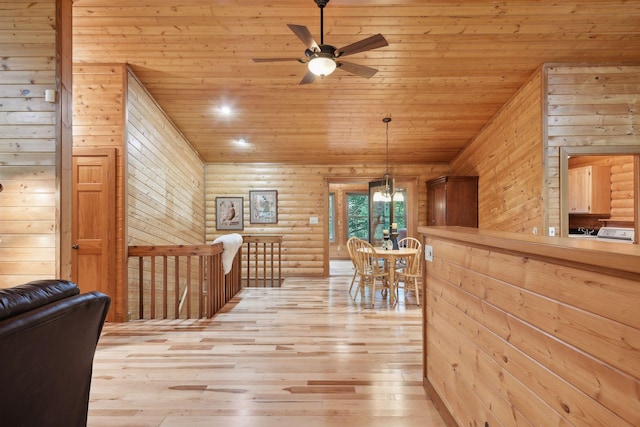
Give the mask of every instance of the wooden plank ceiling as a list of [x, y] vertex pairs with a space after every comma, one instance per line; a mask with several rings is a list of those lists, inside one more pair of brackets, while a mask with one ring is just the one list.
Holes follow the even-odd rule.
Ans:
[[[380, 70], [369, 80], [340, 70], [311, 84], [299, 85], [307, 66], [296, 61], [256, 63], [251, 58], [279, 57], [303, 58], [305, 46], [286, 24], [305, 25], [320, 44], [320, 11], [313, 0], [158, 0], [141, 2], [136, 0], [73, 0], [74, 63], [128, 63], [158, 102], [207, 162], [269, 162], [307, 164], [385, 163], [386, 147], [384, 117], [389, 116], [389, 160], [391, 164], [449, 162], [542, 63], [548, 62], [565, 63], [621, 64], [640, 63], [640, 1], [517, 1], [331, 0], [324, 10], [324, 42], [339, 48], [381, 32], [390, 46], [348, 56], [349, 61]], [[226, 116], [219, 109], [226, 104], [234, 111]]]

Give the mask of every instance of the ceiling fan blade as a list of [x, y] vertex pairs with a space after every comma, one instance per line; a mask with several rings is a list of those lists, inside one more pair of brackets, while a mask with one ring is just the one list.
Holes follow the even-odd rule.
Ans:
[[380, 34], [375, 35], [367, 38], [344, 47], [336, 51], [336, 57], [340, 57], [370, 50], [382, 47], [388, 46], [388, 43], [384, 37]]
[[319, 47], [307, 27], [305, 26], [290, 24], [286, 24], [291, 30], [305, 45], [309, 49], [315, 51], [319, 50]]
[[300, 59], [298, 58], [252, 58], [253, 62], [259, 63], [266, 62], [274, 62], [293, 61], [300, 61]]
[[342, 70], [358, 76], [366, 78], [370, 78], [378, 72], [378, 70], [370, 67], [344, 61], [337, 62], [337, 67]]
[[300, 85], [313, 83], [315, 81], [316, 75], [314, 74], [310, 71], [309, 70], [300, 82]]

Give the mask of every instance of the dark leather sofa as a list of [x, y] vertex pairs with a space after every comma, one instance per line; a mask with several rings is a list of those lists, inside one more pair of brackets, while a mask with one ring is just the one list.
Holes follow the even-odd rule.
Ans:
[[61, 280], [44, 280], [0, 290], [0, 425], [13, 427], [24, 426], [86, 426], [94, 354], [110, 303], [108, 296], [98, 292], [80, 293], [79, 288], [72, 282]]

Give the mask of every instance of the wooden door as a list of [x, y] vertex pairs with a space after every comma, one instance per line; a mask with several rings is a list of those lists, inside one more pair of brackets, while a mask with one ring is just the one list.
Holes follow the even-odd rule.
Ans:
[[83, 293], [96, 290], [115, 297], [115, 149], [94, 149], [80, 148], [73, 151], [72, 192], [72, 280], [77, 284]]

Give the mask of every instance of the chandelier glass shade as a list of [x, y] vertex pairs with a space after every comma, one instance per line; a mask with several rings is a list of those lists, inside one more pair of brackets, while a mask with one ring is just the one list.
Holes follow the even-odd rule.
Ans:
[[393, 178], [387, 173], [386, 172], [383, 178], [383, 185], [382, 194], [386, 199], [390, 200], [393, 194]]

